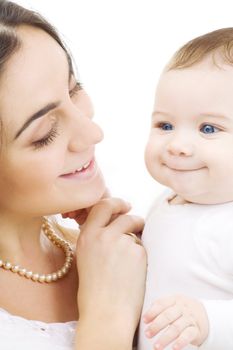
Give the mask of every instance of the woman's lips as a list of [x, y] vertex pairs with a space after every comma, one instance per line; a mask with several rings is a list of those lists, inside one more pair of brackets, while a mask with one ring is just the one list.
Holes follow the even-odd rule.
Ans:
[[77, 169], [70, 173], [67, 173], [60, 176], [60, 178], [73, 180], [83, 179], [81, 180], [89, 179], [96, 173], [96, 169], [97, 169], [96, 163], [94, 159], [92, 159], [92, 160], [86, 163], [81, 167]]

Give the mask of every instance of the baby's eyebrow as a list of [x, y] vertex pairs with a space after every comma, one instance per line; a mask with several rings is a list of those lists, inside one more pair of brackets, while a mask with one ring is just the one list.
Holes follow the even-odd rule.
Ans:
[[156, 110], [154, 111], [153, 111], [152, 115], [152, 119], [156, 117], [157, 116], [162, 116], [171, 118], [172, 116], [168, 113], [162, 111]]
[[201, 117], [206, 117], [218, 119], [220, 118], [223, 119], [229, 119], [226, 115], [222, 114], [218, 113], [220, 114], [214, 113], [209, 112], [207, 113], [200, 113], [199, 117], [200, 116]]
[[[230, 118], [224, 114], [213, 112], [215, 113], [207, 112], [202, 112], [192, 116], [195, 118], [204, 118], [202, 117], [226, 120], [233, 119], [231, 118]], [[174, 115], [172, 115], [169, 113], [157, 110], [154, 110], [152, 114], [152, 119], [157, 117], [162, 116], [166, 118], [174, 118]]]

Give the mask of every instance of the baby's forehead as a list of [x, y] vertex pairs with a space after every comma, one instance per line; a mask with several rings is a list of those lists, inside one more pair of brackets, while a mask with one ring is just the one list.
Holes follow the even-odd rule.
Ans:
[[186, 68], [165, 70], [160, 77], [157, 87], [155, 97], [155, 103], [156, 109], [163, 110], [168, 110], [174, 114], [181, 115], [189, 112], [193, 115], [214, 113], [224, 115], [233, 115], [233, 101], [232, 97], [233, 85], [233, 66], [227, 63], [221, 62], [221, 65], [216, 65], [209, 57], [199, 63]]
[[169, 69], [165, 68], [161, 74], [158, 84], [158, 87], [165, 84], [169, 84], [169, 85], [173, 82], [174, 84], [185, 83], [189, 83], [189, 85], [193, 85], [198, 82], [202, 85], [202, 84], [209, 82], [209, 83], [220, 82], [226, 81], [228, 83], [233, 84], [233, 65], [225, 61], [224, 57], [218, 53], [214, 56], [210, 54], [201, 60], [199, 62], [184, 68], [175, 68]]

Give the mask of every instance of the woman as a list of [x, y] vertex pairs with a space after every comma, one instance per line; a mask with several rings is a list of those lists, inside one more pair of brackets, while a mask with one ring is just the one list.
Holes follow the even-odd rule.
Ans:
[[[92, 121], [93, 111], [89, 97], [76, 79], [69, 54], [54, 28], [39, 15], [8, 1], [0, 1], [0, 120], [1, 126], [0, 195], [0, 331], [1, 347], [5, 349], [34, 349], [125, 350], [131, 349], [133, 337], [138, 321], [143, 297], [146, 262], [144, 250], [132, 232], [140, 232], [143, 225], [141, 218], [126, 215], [130, 208], [128, 204], [118, 199], [101, 199], [106, 191], [104, 181], [94, 157], [94, 146], [103, 139], [102, 130]], [[73, 235], [62, 233], [49, 217], [56, 213], [69, 213], [63, 216], [79, 216], [83, 208], [92, 207], [82, 227], [76, 249], [72, 244]]]

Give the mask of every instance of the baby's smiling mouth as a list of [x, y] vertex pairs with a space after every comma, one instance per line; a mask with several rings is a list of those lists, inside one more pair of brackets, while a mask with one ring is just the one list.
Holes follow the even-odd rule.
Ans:
[[173, 168], [169, 167], [170, 169], [178, 172], [184, 172], [195, 171], [200, 170], [200, 168], [198, 169], [187, 169]]
[[166, 167], [171, 170], [178, 172], [191, 172], [200, 170], [204, 168], [203, 166], [199, 167], [193, 167], [191, 168], [175, 166], [171, 166], [167, 164], [162, 164]]

